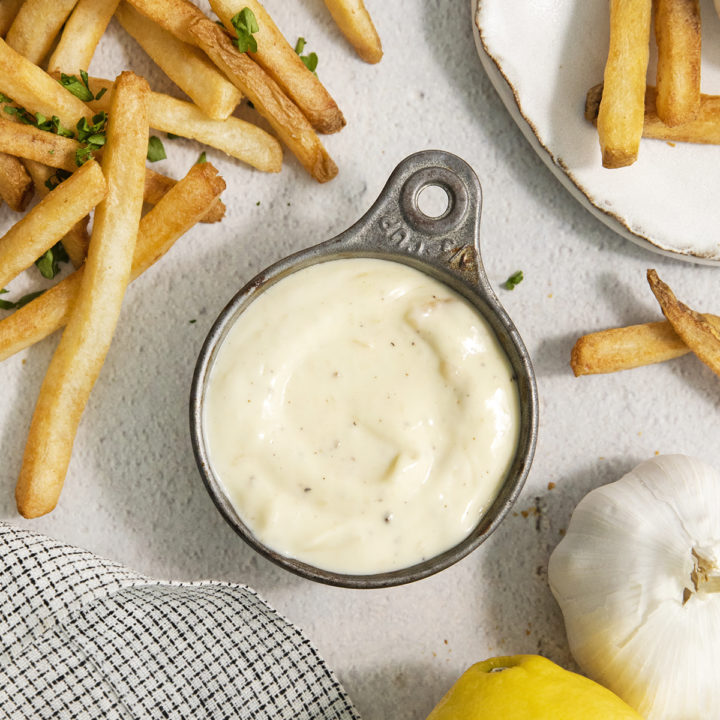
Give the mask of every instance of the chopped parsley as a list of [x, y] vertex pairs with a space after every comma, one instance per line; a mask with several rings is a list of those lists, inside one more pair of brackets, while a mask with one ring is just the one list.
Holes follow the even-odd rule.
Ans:
[[[9, 301], [0, 299], [0, 309], [7, 310], [19, 309], [44, 293], [44, 289], [39, 291], [33, 292], [25, 295], [16, 301]], [[0, 294], [8, 293], [7, 289], [0, 289]]]
[[62, 169], [57, 169], [55, 173], [46, 180], [44, 184], [50, 191], [54, 190], [59, 184], [65, 180], [72, 174]]
[[503, 283], [503, 287], [508, 290], [514, 290], [514, 288], [524, 280], [523, 270], [519, 270], [514, 273]]
[[206, 153], [204, 150], [197, 159], [196, 164], [198, 164], [205, 163], [207, 160]]
[[84, 116], [77, 124], [77, 138], [81, 145], [76, 152], [76, 163], [79, 167], [92, 157], [92, 153], [102, 147], [106, 141], [106, 135], [107, 115], [104, 111], [93, 116], [91, 124]]
[[147, 154], [147, 161], [156, 162], [167, 158], [166, 153], [162, 141], [156, 136], [151, 136], [149, 139]]
[[74, 95], [84, 102], [100, 99], [106, 92], [108, 88], [102, 88], [95, 96], [89, 88], [89, 79], [88, 74], [85, 70], [80, 70], [81, 80], [74, 75], [69, 75], [62, 73], [59, 81], [61, 85]]
[[74, 133], [61, 125], [60, 119], [56, 116], [53, 116], [49, 119], [41, 113], [32, 114], [24, 108], [13, 105], [5, 105], [4, 110], [7, 114], [15, 116], [17, 120], [25, 124], [34, 126], [41, 130], [52, 132], [59, 135], [70, 138], [74, 137]]
[[54, 278], [60, 271], [59, 264], [68, 262], [69, 258], [62, 244], [59, 242], [50, 249], [34, 262], [43, 277], [50, 279]]
[[167, 132], [166, 135], [167, 139], [178, 139], [182, 136]]
[[300, 58], [309, 71], [315, 73], [318, 63], [318, 57], [316, 53], [312, 52], [307, 55], [302, 55], [306, 42], [305, 38], [299, 36], [294, 49], [296, 53]]
[[256, 17], [250, 8], [246, 7], [232, 17], [231, 22], [237, 33], [235, 44], [240, 52], [258, 52], [257, 42], [252, 34], [259, 31], [259, 26]]

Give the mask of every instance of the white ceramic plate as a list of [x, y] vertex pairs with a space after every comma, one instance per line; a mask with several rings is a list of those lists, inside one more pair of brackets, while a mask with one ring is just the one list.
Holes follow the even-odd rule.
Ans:
[[[481, 61], [506, 106], [536, 151], [559, 179], [582, 204], [615, 231], [647, 249], [694, 262], [720, 265], [720, 146], [681, 144], [672, 145], [662, 141], [642, 140], [638, 162], [629, 167], [611, 170], [602, 167], [596, 130], [584, 119], [583, 112], [586, 90], [602, 81], [609, 31], [608, 3], [604, 0], [473, 0], [475, 38]], [[720, 94], [720, 23], [711, 0], [700, 0], [703, 25], [702, 90], [709, 94]], [[648, 77], [654, 83], [655, 63], [653, 46]]]

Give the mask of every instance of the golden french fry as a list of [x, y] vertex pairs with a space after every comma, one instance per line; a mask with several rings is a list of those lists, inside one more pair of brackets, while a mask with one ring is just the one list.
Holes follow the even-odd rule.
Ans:
[[54, 245], [80, 220], [105, 197], [106, 183], [99, 165], [92, 159], [48, 195], [9, 230], [0, 240], [0, 287], [4, 287], [18, 274], [32, 265], [34, 261]]
[[260, 64], [298, 107], [316, 130], [322, 133], [333, 133], [341, 130], [345, 123], [345, 119], [334, 100], [315, 74], [308, 69], [298, 55], [279, 30], [269, 14], [258, 0], [210, 0], [213, 9], [230, 33], [234, 35], [235, 31], [231, 21], [234, 16], [247, 7], [255, 14], [260, 30], [254, 34], [258, 49], [256, 53], [251, 53], [251, 57]]
[[651, 288], [665, 316], [675, 331], [685, 343], [712, 371], [720, 376], [720, 332], [700, 314], [678, 301], [671, 289], [664, 282], [660, 280], [656, 271], [652, 269], [647, 271], [647, 278]]
[[74, 131], [79, 120], [83, 117], [92, 120], [92, 112], [85, 104], [39, 67], [14, 50], [4, 41], [0, 39], [0, 91], [11, 98], [19, 105], [34, 113], [40, 112], [47, 117], [57, 116], [65, 127]]
[[215, 64], [253, 104], [258, 112], [265, 117], [280, 138], [314, 178], [320, 182], [326, 182], [337, 175], [337, 167], [330, 157], [306, 118], [265, 71], [246, 54], [238, 51], [225, 31], [207, 18], [197, 7], [187, 0], [128, 0], [136, 9], [184, 42], [194, 44], [206, 53]]
[[[159, 204], [163, 198], [171, 189], [177, 185], [179, 181], [175, 180], [150, 169], [146, 168], [144, 192], [144, 202], [153, 205]], [[207, 223], [213, 223], [221, 221], [224, 217], [226, 209], [224, 203], [218, 197], [208, 208], [206, 213], [200, 220], [200, 222]]]
[[18, 11], [24, 0], [0, 0], [0, 37], [4, 37], [16, 16]]
[[[36, 517], [51, 511], [58, 501], [70, 460], [74, 440], [83, 411], [108, 351], [117, 322], [130, 273], [142, 207], [148, 132], [147, 103], [149, 88], [145, 80], [129, 72], [123, 72], [116, 81], [107, 128], [103, 159], [103, 171], [108, 187], [107, 196], [95, 211], [91, 241], [79, 291], [68, 322], [44, 379], [31, 423], [16, 492], [17, 509], [24, 517]], [[48, 196], [48, 201], [70, 180], [66, 181]]]
[[61, 37], [48, 62], [48, 72], [60, 71], [69, 74], [76, 74], [81, 70], [88, 70], [96, 48], [108, 25], [118, 5], [119, 0], [79, 0], [64, 26]]
[[[264, 172], [279, 172], [282, 164], [282, 148], [274, 137], [257, 126], [232, 116], [226, 120], [214, 120], [209, 118], [194, 104], [182, 101], [161, 93], [151, 92], [148, 101], [149, 122], [151, 127], [161, 131], [193, 139], [222, 151]], [[108, 110], [112, 91], [107, 91], [99, 101], [94, 101], [89, 104], [95, 111]], [[107, 80], [91, 79], [90, 84], [93, 93], [97, 93], [101, 87], [109, 88], [112, 84]]]
[[8, 31], [6, 37], [8, 45], [36, 65], [40, 65], [49, 52], [54, 41], [78, 0], [25, 0]]
[[[167, 252], [177, 239], [199, 221], [217, 201], [226, 184], [209, 162], [193, 166], [186, 176], [175, 184], [141, 220], [132, 264], [131, 279], [135, 279]], [[0, 361], [37, 342], [64, 326], [67, 322], [82, 280], [82, 268], [61, 281], [31, 302], [0, 321]]]
[[[687, 142], [705, 144], [720, 144], [720, 96], [701, 95], [700, 109], [696, 119], [682, 125], [670, 127], [664, 124], [658, 117], [656, 107], [656, 89], [652, 86], [648, 86], [646, 93], [643, 137], [647, 138], [664, 140], [670, 142]], [[595, 86], [588, 91], [585, 108], [585, 117], [590, 122], [596, 122], [599, 103], [602, 95], [603, 87], [601, 83]]]
[[76, 152], [80, 145], [76, 140], [45, 131], [29, 125], [20, 124], [0, 117], [0, 152], [36, 161], [49, 166], [72, 172], [78, 169], [76, 161]]
[[699, 0], [656, 0], [655, 19], [655, 32], [658, 50], [657, 75], [657, 110], [659, 118], [668, 126], [674, 126], [691, 121], [697, 116], [700, 106], [701, 40], [701, 22]]
[[376, 63], [381, 60], [383, 53], [380, 39], [370, 16], [362, 0], [324, 0], [331, 15], [343, 34], [355, 49], [363, 61], [370, 63]]
[[140, 45], [153, 60], [177, 86], [183, 90], [208, 117], [218, 120], [224, 120], [230, 116], [242, 98], [242, 94], [209, 60], [206, 55], [195, 47], [179, 40], [169, 32], [153, 22], [149, 22], [132, 7], [123, 1], [116, 11], [116, 16], [121, 25]]
[[207, 19], [203, 12], [194, 4], [188, 0], [127, 0], [127, 4], [132, 5], [135, 9], [180, 40], [184, 43], [197, 46], [197, 42], [189, 31], [190, 25], [200, 19]]
[[[34, 127], [11, 122], [0, 117], [0, 152], [12, 153], [19, 157], [73, 173], [78, 169], [75, 158], [80, 145], [77, 141], [40, 130]], [[145, 202], [154, 205], [177, 182], [146, 167]], [[205, 222], [218, 222], [224, 215], [224, 206], [219, 200], [217, 204], [209, 213]]]
[[[84, 263], [89, 243], [89, 235], [87, 231], [89, 217], [86, 216], [73, 226], [63, 237], [61, 241], [74, 267], [78, 268]], [[38, 193], [41, 197], [45, 197], [50, 191], [46, 184], [56, 171], [48, 166], [26, 159], [24, 163]]]
[[597, 124], [604, 168], [618, 168], [632, 164], [636, 160], [643, 128], [646, 75], [649, 56], [649, 43], [651, 8], [651, 0], [610, 0], [610, 42], [604, 77], [604, 87]]
[[323, 146], [309, 122], [293, 102], [288, 99], [277, 84], [247, 54], [239, 52], [227, 34], [211, 21], [203, 17], [191, 25], [190, 32], [200, 46], [216, 64], [247, 97], [304, 167], [319, 183], [327, 182], [337, 175], [337, 167]]
[[[614, 328], [584, 335], [578, 339], [571, 352], [571, 365], [575, 376], [609, 373], [666, 361], [689, 353], [691, 350], [677, 334], [668, 321], [660, 321], [619, 328]], [[703, 318], [720, 332], [720, 317], [707, 314]]]
[[0, 152], [0, 196], [12, 210], [19, 212], [23, 211], [33, 196], [33, 182], [19, 159], [11, 155]]

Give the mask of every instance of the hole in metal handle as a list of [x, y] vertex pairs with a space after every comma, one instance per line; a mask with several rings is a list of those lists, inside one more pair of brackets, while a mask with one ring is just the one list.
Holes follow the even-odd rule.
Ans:
[[[432, 235], [444, 235], [455, 229], [465, 218], [469, 204], [469, 194], [467, 186], [457, 174], [443, 167], [430, 167], [415, 172], [403, 185], [400, 196], [400, 206], [406, 220], [415, 230]], [[419, 201], [420, 195], [431, 189], [444, 191], [446, 198], [445, 210], [435, 216], [422, 211]]]
[[416, 200], [419, 211], [429, 218], [437, 219], [443, 216], [450, 208], [450, 198], [445, 188], [439, 185], [429, 184], [420, 189]]

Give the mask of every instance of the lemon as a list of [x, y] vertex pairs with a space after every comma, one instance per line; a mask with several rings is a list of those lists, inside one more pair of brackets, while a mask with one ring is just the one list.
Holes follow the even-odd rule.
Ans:
[[547, 659], [535, 654], [493, 658], [473, 665], [463, 674], [430, 714], [426, 720], [642, 720], [641, 716], [623, 701], [606, 688], [582, 676], [564, 669]]

